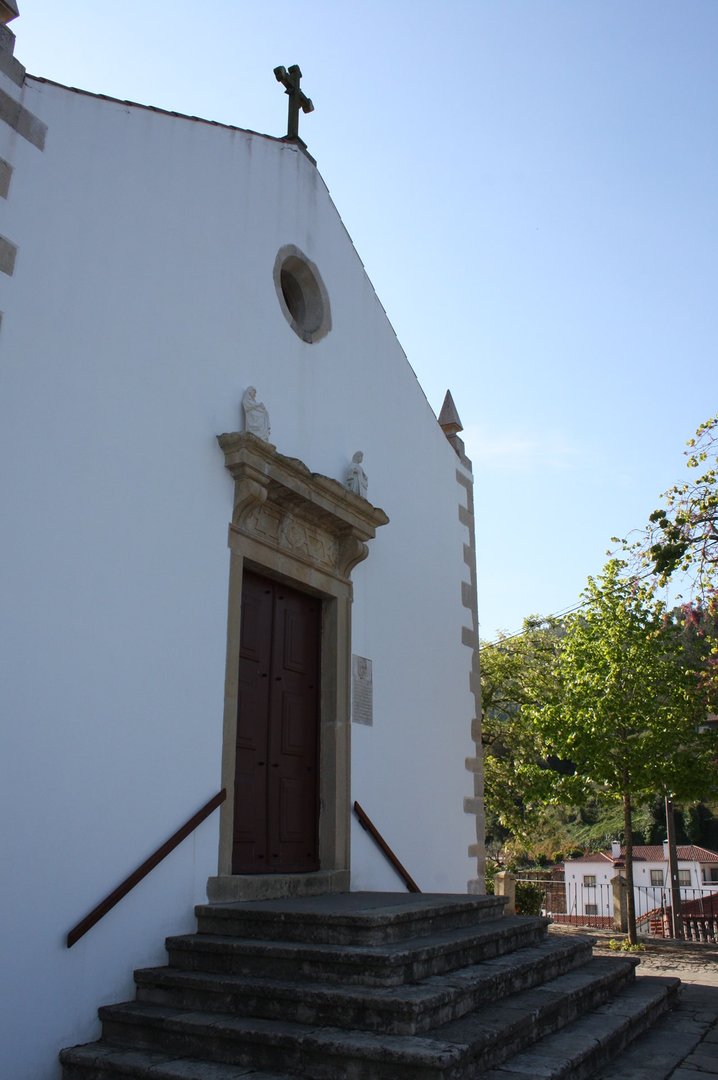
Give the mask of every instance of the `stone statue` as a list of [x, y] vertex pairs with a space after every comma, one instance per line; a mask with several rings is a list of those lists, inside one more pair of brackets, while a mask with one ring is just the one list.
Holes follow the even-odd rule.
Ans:
[[242, 399], [242, 403], [245, 419], [245, 430], [253, 434], [264, 441], [269, 441], [270, 429], [269, 415], [264, 404], [256, 400], [256, 389], [251, 385], [245, 392]]
[[347, 472], [346, 481], [346, 485], [349, 490], [367, 499], [368, 481], [367, 475], [362, 465], [363, 459], [363, 452], [357, 451], [353, 455], [351, 464]]

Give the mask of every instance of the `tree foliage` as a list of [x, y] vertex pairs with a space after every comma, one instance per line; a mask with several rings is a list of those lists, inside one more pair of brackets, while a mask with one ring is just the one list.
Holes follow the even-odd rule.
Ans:
[[714, 600], [706, 605], [692, 602], [685, 604], [671, 612], [667, 617], [671, 619], [681, 639], [684, 663], [696, 672], [700, 692], [702, 696], [706, 714], [718, 713], [718, 605]]
[[[686, 660], [681, 625], [669, 617], [663, 605], [654, 598], [649, 587], [625, 576], [625, 564], [613, 559], [598, 579], [589, 578], [583, 609], [567, 619], [553, 674], [553, 693], [522, 710], [545, 760], [571, 760], [575, 773], [553, 773], [547, 796], [553, 801], [568, 803], [596, 792], [623, 802], [629, 903], [629, 934], [635, 939], [632, 878], [632, 805], [651, 800], [658, 793], [669, 793], [678, 798], [696, 799], [707, 795], [716, 786], [715, 737], [698, 733], [700, 721], [705, 718], [705, 700], [696, 671]], [[547, 769], [534, 765], [523, 770], [527, 789], [545, 798]]]
[[524, 620], [522, 633], [510, 637], [502, 636], [495, 642], [482, 647], [480, 655], [483, 715], [482, 735], [485, 751], [485, 796], [487, 815], [487, 842], [498, 849], [508, 837], [528, 847], [539, 836], [552, 832], [552, 823], [546, 809], [548, 802], [537, 789], [536, 783], [528, 790], [523, 775], [541, 761], [541, 748], [531, 727], [526, 724], [522, 712], [525, 706], [538, 703], [553, 695], [554, 668], [560, 647], [562, 628], [557, 620], [531, 617]]
[[643, 533], [635, 542], [623, 541], [624, 549], [649, 569], [662, 586], [677, 572], [685, 572], [692, 580], [696, 594], [702, 597], [705, 603], [715, 603], [718, 583], [718, 414], [702, 424], [688, 444], [687, 466], [698, 472], [691, 480], [676, 484], [662, 495], [663, 505], [653, 512]]

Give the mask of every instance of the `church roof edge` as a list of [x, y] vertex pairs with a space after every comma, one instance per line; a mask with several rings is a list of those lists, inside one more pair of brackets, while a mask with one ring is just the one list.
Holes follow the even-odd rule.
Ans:
[[[109, 95], [90, 91], [65, 84], [49, 78], [28, 73], [26, 78], [38, 83], [57, 87], [79, 95], [128, 106], [175, 118], [208, 125], [230, 131], [235, 131], [265, 139], [280, 145], [292, 145], [293, 141], [284, 136], [275, 136], [234, 125], [190, 114], [183, 113], [126, 99], [122, 99]], [[306, 151], [303, 156], [307, 157], [312, 163], [316, 165], [315, 159]]]

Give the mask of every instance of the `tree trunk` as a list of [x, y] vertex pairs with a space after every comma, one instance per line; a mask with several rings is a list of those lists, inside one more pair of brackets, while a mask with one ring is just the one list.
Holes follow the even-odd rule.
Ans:
[[627, 907], [628, 935], [629, 943], [633, 945], [637, 944], [636, 914], [635, 903], [633, 865], [632, 818], [632, 809], [630, 792], [624, 789], [623, 798], [625, 847], [625, 865], [627, 892]]

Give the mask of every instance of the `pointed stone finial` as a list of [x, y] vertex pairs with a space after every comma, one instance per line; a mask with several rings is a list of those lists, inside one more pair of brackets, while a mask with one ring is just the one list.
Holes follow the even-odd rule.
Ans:
[[438, 419], [438, 423], [447, 436], [457, 435], [464, 429], [460, 419], [452, 396], [450, 390], [447, 390], [446, 394]]
[[451, 393], [448, 389], [438, 418], [438, 423], [463, 465], [471, 470], [471, 462], [466, 455], [463, 441], [458, 434], [464, 429], [459, 416]]

